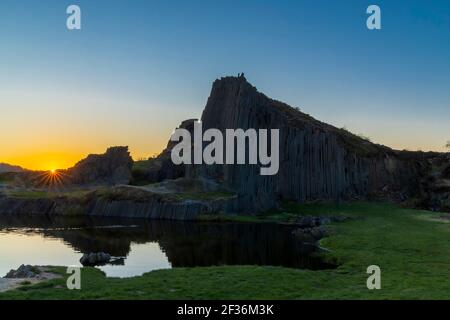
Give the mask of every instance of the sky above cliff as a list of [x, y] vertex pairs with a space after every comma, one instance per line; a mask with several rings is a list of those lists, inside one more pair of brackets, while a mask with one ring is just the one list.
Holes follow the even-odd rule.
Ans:
[[[318, 119], [369, 137], [374, 141], [399, 149], [444, 151], [444, 146], [450, 135], [450, 1], [361, 1], [267, 1], [263, 0], [193, 1], [129, 1], [1, 0], [0, 5], [0, 111], [2, 121], [0, 128], [0, 161], [35, 169], [67, 168], [89, 153], [103, 153], [109, 145], [128, 145], [135, 159], [155, 154], [165, 146], [172, 131], [182, 120], [200, 116], [209, 94], [212, 81], [218, 77], [245, 72], [247, 79], [266, 95], [298, 107]], [[71, 4], [79, 5], [82, 12], [82, 30], [69, 31], [66, 27], [66, 7]], [[382, 30], [368, 30], [366, 26], [366, 9], [372, 3], [381, 7]]]

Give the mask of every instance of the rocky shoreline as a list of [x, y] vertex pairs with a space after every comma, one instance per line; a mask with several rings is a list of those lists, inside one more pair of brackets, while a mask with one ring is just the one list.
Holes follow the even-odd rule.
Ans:
[[180, 220], [194, 220], [200, 215], [209, 214], [228, 213], [232, 212], [236, 201], [236, 196], [217, 197], [210, 199], [180, 199], [178, 194], [170, 194], [158, 193], [130, 186], [118, 186], [105, 189], [95, 190], [79, 197], [74, 197], [61, 195], [52, 197], [32, 198], [26, 198], [5, 196], [0, 198], [0, 214], [5, 215], [63, 215], [70, 216], [79, 215], [134, 218]]
[[324, 238], [330, 236], [332, 232], [332, 230], [329, 225], [332, 223], [344, 222], [352, 219], [351, 217], [345, 216], [312, 216], [306, 215], [300, 217], [295, 221], [292, 224], [297, 227], [297, 228], [292, 231], [292, 234], [296, 240], [304, 244], [309, 244], [318, 249], [326, 250], [320, 246], [319, 241]]
[[35, 284], [41, 282], [62, 277], [50, 271], [48, 267], [41, 266], [21, 265], [18, 269], [14, 270], [10, 270], [3, 278], [0, 278], [0, 292], [4, 292], [10, 290], [12, 290], [25, 285]]

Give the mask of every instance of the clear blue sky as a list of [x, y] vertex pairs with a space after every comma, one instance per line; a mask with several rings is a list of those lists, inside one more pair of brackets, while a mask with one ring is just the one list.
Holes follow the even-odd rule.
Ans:
[[[206, 1], [88, 0], [1, 0], [0, 5], [0, 111], [4, 119], [0, 134], [0, 160], [25, 164], [32, 159], [42, 167], [53, 165], [67, 166], [69, 162], [85, 153], [100, 152], [109, 145], [128, 144], [135, 157], [148, 156], [161, 149], [175, 126], [184, 119], [199, 116], [206, 102], [212, 81], [217, 77], [245, 72], [247, 79], [261, 91], [272, 97], [286, 102], [321, 120], [369, 136], [376, 142], [402, 149], [444, 150], [443, 146], [450, 136], [450, 0], [372, 1], [353, 0], [331, 1], [281, 1], [249, 0]], [[372, 32], [366, 28], [366, 7], [371, 4], [380, 5], [382, 12], [382, 30]], [[80, 5], [82, 12], [82, 31], [66, 30], [66, 7], [71, 4]]]

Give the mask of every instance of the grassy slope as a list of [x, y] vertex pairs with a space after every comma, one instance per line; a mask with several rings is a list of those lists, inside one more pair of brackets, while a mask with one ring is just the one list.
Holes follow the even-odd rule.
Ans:
[[[377, 204], [357, 203], [339, 206], [320, 204], [303, 205], [289, 208], [290, 212], [300, 211], [304, 214], [344, 214], [362, 218], [334, 225], [335, 235], [322, 240], [321, 245], [331, 250], [327, 258], [337, 260], [341, 266], [335, 270], [317, 271], [299, 270], [276, 267], [245, 266], [194, 268], [180, 268], [150, 272], [141, 277], [125, 279], [105, 278], [100, 271], [90, 268], [83, 269], [82, 278], [82, 290], [72, 292], [64, 288], [65, 280], [61, 279], [39, 284], [34, 286], [25, 286], [18, 290], [0, 294], [0, 298], [35, 299], [53, 299], [58, 298], [73, 299], [180, 299], [184, 298], [209, 299], [361, 299], [450, 299], [450, 222], [428, 220], [439, 214], [422, 211], [403, 209], [387, 204]], [[382, 272], [382, 290], [369, 291], [366, 287], [366, 267], [373, 264], [380, 265]]]

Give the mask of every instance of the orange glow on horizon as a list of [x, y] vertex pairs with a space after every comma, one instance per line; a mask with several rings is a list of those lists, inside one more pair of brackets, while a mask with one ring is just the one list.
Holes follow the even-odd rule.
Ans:
[[0, 159], [0, 162], [8, 163], [8, 164], [20, 166], [25, 169], [40, 171], [45, 171], [53, 174], [57, 172], [57, 170], [70, 168], [74, 166], [75, 164], [86, 156], [85, 154], [69, 154], [53, 152], [43, 153], [20, 155], [15, 156], [4, 159]]
[[[76, 163], [85, 158], [90, 154], [101, 154], [105, 152], [106, 148], [104, 150], [82, 153], [74, 153], [52, 152], [18, 155], [11, 157], [0, 157], [0, 163], [5, 163], [19, 166], [25, 169], [37, 171], [44, 171], [53, 175], [59, 172], [57, 171], [70, 168], [76, 165]], [[134, 160], [145, 159], [149, 158], [152, 155], [159, 154], [162, 149], [158, 152], [151, 152], [147, 155], [131, 155]]]

